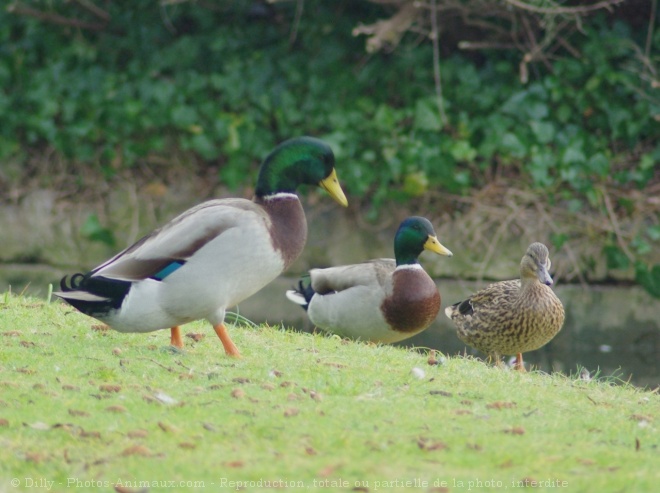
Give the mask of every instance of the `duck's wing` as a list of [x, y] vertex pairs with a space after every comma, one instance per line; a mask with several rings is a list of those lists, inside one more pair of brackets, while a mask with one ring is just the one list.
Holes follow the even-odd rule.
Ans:
[[313, 290], [317, 293], [322, 294], [341, 291], [357, 286], [365, 286], [384, 287], [391, 279], [391, 275], [396, 267], [396, 262], [392, 259], [375, 259], [363, 263], [319, 269], [313, 269], [310, 271], [311, 283]]
[[[219, 199], [205, 202], [186, 211], [163, 226], [149, 234], [93, 270], [91, 276], [100, 276], [111, 279], [126, 281], [137, 281], [149, 278], [162, 279], [183, 265], [203, 247], [233, 228], [251, 223], [262, 224], [267, 232], [271, 219], [260, 206], [246, 199]], [[237, 245], [237, 248], [245, 248], [245, 245]]]
[[510, 280], [494, 283], [475, 293], [466, 299], [453, 305], [446, 310], [447, 314], [450, 318], [471, 316], [486, 311], [505, 311], [517, 297], [520, 289], [520, 280]]

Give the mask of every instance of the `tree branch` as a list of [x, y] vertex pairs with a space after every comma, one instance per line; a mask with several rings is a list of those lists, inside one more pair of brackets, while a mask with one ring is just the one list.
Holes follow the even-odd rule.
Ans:
[[657, 0], [652, 0], [650, 16], [649, 17], [649, 23], [645, 48], [645, 58], [650, 59], [651, 48], [655, 22], [657, 5]]
[[106, 26], [106, 23], [93, 23], [65, 17], [58, 14], [45, 12], [23, 5], [19, 2], [15, 2], [7, 7], [7, 11], [14, 14], [28, 16], [47, 22], [59, 25], [95, 31], [103, 30]]
[[97, 17], [103, 20], [103, 21], [108, 22], [111, 18], [109, 13], [103, 9], [99, 7], [89, 0], [76, 0], [77, 3], [83, 8]]
[[543, 14], [581, 14], [590, 12], [601, 9], [608, 9], [625, 1], [626, 0], [604, 0], [591, 5], [572, 7], [537, 7], [518, 0], [503, 0], [507, 3], [523, 10]]
[[436, 0], [432, 0], [431, 22], [432, 26], [433, 63], [436, 98], [443, 127], [446, 127], [447, 123], [447, 117], [445, 112], [442, 91], [442, 86], [440, 66], [439, 43], [439, 31], [437, 21]]

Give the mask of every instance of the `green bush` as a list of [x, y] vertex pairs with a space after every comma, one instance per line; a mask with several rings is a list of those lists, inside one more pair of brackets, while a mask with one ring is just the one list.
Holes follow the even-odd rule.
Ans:
[[[363, 59], [361, 41], [350, 36], [350, 29], [367, 15], [377, 15], [376, 8], [356, 8], [347, 15], [337, 15], [319, 2], [310, 2], [293, 47], [288, 42], [289, 22], [273, 23], [273, 15], [255, 19], [242, 12], [213, 12], [189, 3], [168, 11], [172, 33], [151, 7], [115, 6], [112, 25], [100, 33], [78, 32], [6, 13], [1, 14], [2, 53], [0, 75], [4, 89], [0, 101], [5, 118], [1, 129], [0, 156], [4, 158], [47, 145], [80, 165], [99, 166], [111, 174], [113, 165], [131, 166], [151, 153], [164, 153], [174, 148], [190, 151], [202, 161], [222, 163], [221, 177], [234, 187], [247, 178], [243, 171], [279, 140], [302, 133], [323, 134], [356, 166], [347, 182], [354, 194], [377, 193], [382, 187], [403, 186], [407, 177], [424, 175], [429, 184], [457, 192], [479, 184], [480, 176], [466, 171], [496, 166], [515, 168], [539, 188], [565, 184], [583, 193], [593, 185], [593, 180], [616, 171], [617, 180], [643, 186], [649, 180], [660, 151], [660, 144], [645, 147], [646, 153], [634, 163], [628, 158], [636, 146], [658, 135], [660, 102], [643, 97], [636, 73], [622, 70], [622, 64], [635, 57], [632, 37], [623, 24], [607, 27], [604, 22], [588, 27], [581, 46], [583, 60], [566, 57], [554, 63], [552, 71], [523, 86], [518, 80], [515, 60], [496, 54], [479, 64], [458, 55], [442, 61], [444, 95], [450, 126], [443, 128], [431, 89], [433, 79], [430, 47], [402, 46], [393, 54]], [[613, 163], [622, 159], [632, 165], [620, 170], [613, 169]], [[114, 24], [122, 27], [123, 34], [115, 34]]]

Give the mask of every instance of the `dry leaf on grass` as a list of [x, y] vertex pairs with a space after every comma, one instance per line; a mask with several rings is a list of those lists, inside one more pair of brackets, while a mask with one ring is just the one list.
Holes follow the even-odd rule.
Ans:
[[89, 413], [85, 411], [72, 409], [69, 409], [68, 412], [71, 416], [81, 417], [85, 417], [89, 416]]
[[240, 460], [235, 460], [233, 461], [225, 462], [224, 465], [230, 468], [240, 468], [244, 467], [244, 462]]
[[439, 390], [432, 390], [428, 392], [431, 395], [437, 395], [447, 397], [452, 397], [453, 395], [453, 393], [447, 391]]
[[136, 429], [128, 432], [127, 431], [127, 436], [130, 438], [145, 438], [148, 436], [148, 432], [146, 430], [142, 429]]
[[81, 430], [79, 436], [85, 438], [94, 438], [99, 439], [102, 437], [101, 436], [100, 432], [96, 431], [91, 431]]
[[39, 463], [46, 459], [46, 457], [44, 454], [37, 452], [26, 452], [25, 455], [25, 460], [29, 462]]
[[130, 488], [120, 485], [116, 485], [115, 484], [114, 489], [117, 493], [148, 493], [149, 489], [147, 488], [136, 489]]
[[160, 421], [159, 420], [158, 425], [164, 432], [171, 433], [178, 433], [180, 430], [176, 426]]
[[153, 455], [151, 451], [146, 447], [142, 445], [135, 445], [125, 449], [121, 454], [123, 456], [128, 456], [137, 455], [147, 457], [149, 457]]
[[124, 406], [118, 405], [107, 406], [106, 411], [107, 411], [115, 413], [123, 413], [127, 412], [127, 410]]
[[115, 393], [120, 392], [122, 388], [120, 385], [110, 384], [103, 384], [99, 386], [99, 390], [105, 392], [111, 393]]
[[245, 391], [239, 388], [235, 388], [237, 389], [233, 389], [231, 393], [231, 397], [238, 399], [243, 398], [245, 395]]
[[432, 440], [425, 437], [420, 437], [417, 442], [419, 448], [423, 450], [428, 451], [444, 450], [448, 447], [443, 441]]
[[485, 406], [489, 409], [508, 409], [516, 407], [517, 404], [515, 402], [495, 401], [493, 402], [488, 404]]

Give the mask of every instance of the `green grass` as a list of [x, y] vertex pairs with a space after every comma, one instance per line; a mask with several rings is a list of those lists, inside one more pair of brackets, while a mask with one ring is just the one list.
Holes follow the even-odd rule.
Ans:
[[[0, 293], [0, 491], [38, 491], [36, 485], [50, 486], [53, 491], [114, 491], [114, 483], [130, 481], [128, 491], [138, 491], [148, 482], [166, 482], [147, 491], [234, 491], [238, 485], [231, 481], [253, 481], [243, 491], [295, 490], [280, 487], [303, 484], [306, 491], [401, 491], [406, 480], [410, 491], [522, 491], [522, 481], [555, 482], [530, 490], [578, 492], [655, 491], [660, 481], [658, 462], [660, 455], [660, 395], [607, 381], [588, 381], [532, 372], [525, 374], [499, 369], [469, 358], [440, 358], [441, 365], [428, 365], [428, 354], [385, 346], [376, 346], [263, 326], [230, 328], [233, 338], [245, 357], [230, 360], [208, 324], [200, 322], [184, 326], [183, 331], [207, 336], [198, 342], [187, 336], [185, 352], [168, 350], [168, 331], [142, 335], [98, 330], [97, 322], [57, 302], [48, 304], [34, 299]], [[422, 369], [424, 377], [415, 376], [413, 368]]]

